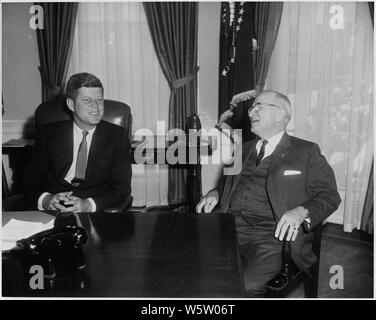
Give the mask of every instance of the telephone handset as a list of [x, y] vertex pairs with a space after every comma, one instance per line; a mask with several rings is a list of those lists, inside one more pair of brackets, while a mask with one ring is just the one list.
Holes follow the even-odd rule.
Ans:
[[57, 275], [63, 275], [78, 269], [83, 269], [85, 266], [84, 256], [81, 248], [87, 241], [87, 233], [82, 227], [76, 226], [65, 226], [63, 227], [57, 227], [37, 233], [27, 238], [17, 241], [17, 245], [14, 252], [22, 253], [22, 258], [28, 265], [37, 264], [41, 265], [44, 271], [45, 278], [53, 278]]

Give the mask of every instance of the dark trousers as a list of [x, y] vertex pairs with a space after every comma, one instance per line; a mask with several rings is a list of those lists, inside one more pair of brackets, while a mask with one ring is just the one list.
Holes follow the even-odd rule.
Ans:
[[236, 214], [236, 219], [240, 252], [242, 263], [244, 284], [247, 297], [256, 298], [262, 298], [264, 295], [266, 283], [280, 272], [282, 263], [282, 242], [275, 238], [274, 235], [276, 225], [275, 221], [257, 220], [251, 224], [243, 219], [240, 214]]

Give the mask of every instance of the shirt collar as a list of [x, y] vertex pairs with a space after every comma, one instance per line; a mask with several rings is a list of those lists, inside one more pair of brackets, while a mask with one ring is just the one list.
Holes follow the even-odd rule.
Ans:
[[[283, 136], [285, 131], [282, 131], [273, 136], [266, 140], [269, 142], [266, 144], [266, 148], [269, 148], [270, 150], [274, 150], [281, 140]], [[260, 139], [256, 145], [261, 147], [262, 141], [266, 139]]]
[[268, 141], [268, 145], [271, 147], [275, 148], [278, 144], [282, 138], [282, 137], [284, 133], [284, 131], [282, 131], [278, 133], [267, 140]]
[[[73, 120], [73, 129], [75, 134], [81, 137], [84, 130], [82, 130]], [[95, 126], [93, 129], [87, 130], [88, 132], [88, 136], [92, 136], [96, 128]]]

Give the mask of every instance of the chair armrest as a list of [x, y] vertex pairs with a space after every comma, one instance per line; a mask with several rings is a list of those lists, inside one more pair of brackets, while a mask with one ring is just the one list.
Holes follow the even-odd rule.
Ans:
[[112, 213], [110, 214], [122, 213], [128, 210], [132, 205], [133, 201], [133, 198], [130, 194], [125, 201], [116, 205], [109, 207], [104, 209], [104, 213]]
[[2, 203], [2, 207], [3, 211], [22, 211], [27, 210], [27, 207], [25, 199], [23, 194], [17, 194], [4, 199], [3, 199]]

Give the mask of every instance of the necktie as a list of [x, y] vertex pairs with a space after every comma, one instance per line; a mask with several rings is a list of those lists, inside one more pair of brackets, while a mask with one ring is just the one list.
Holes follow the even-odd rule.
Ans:
[[88, 135], [88, 131], [82, 131], [82, 136], [83, 134], [82, 140], [80, 144], [77, 156], [76, 166], [75, 177], [72, 181], [73, 184], [78, 183], [78, 184], [84, 181], [85, 177], [86, 166], [87, 158], [87, 145], [86, 136]]
[[263, 140], [262, 143], [260, 151], [258, 155], [257, 156], [256, 161], [256, 165], [257, 167], [263, 158], [265, 153], [265, 147], [268, 142], [267, 140]]

